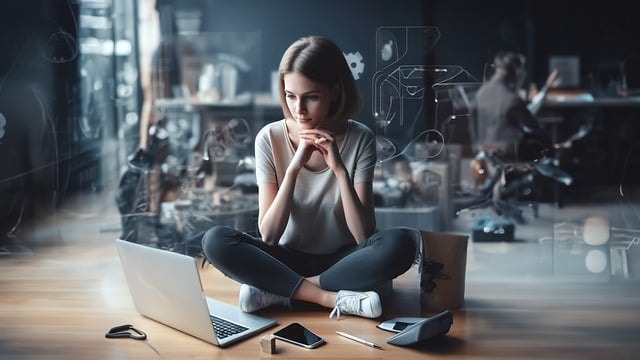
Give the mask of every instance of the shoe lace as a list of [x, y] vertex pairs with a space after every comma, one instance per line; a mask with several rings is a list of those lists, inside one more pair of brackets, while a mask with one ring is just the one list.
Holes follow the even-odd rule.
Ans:
[[341, 313], [350, 314], [357, 314], [361, 313], [361, 299], [367, 297], [360, 294], [350, 294], [345, 296], [341, 296], [336, 300], [336, 304], [334, 308], [330, 313], [329, 318], [333, 318], [335, 314], [337, 320], [340, 318]]

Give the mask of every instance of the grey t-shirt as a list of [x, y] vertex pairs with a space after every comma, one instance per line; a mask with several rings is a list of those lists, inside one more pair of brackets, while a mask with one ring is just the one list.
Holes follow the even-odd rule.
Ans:
[[[328, 254], [336, 251], [345, 245], [354, 243], [353, 237], [348, 229], [341, 201], [339, 186], [333, 172], [328, 167], [319, 171], [314, 171], [304, 168], [299, 173], [294, 191], [291, 213], [284, 232], [279, 243], [303, 252], [315, 254]], [[285, 119], [265, 125], [257, 134], [255, 142], [256, 176], [258, 184], [267, 183], [274, 183], [279, 186], [295, 153], [294, 147], [287, 134]], [[353, 184], [372, 181], [376, 159], [376, 143], [373, 131], [360, 122], [349, 120], [347, 133], [339, 151]]]

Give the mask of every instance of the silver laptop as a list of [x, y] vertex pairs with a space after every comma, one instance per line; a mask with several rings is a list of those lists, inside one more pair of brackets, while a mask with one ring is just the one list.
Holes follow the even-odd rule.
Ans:
[[253, 335], [277, 324], [275, 320], [243, 312], [239, 307], [227, 304], [205, 296], [202, 286], [196, 259], [190, 256], [117, 239], [116, 245], [125, 276], [135, 308], [140, 314], [178, 330], [218, 346], [224, 347]]

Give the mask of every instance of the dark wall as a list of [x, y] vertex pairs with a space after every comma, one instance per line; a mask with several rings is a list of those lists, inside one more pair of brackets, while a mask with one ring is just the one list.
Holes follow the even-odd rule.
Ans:
[[371, 78], [373, 73], [376, 29], [385, 26], [436, 26], [441, 34], [441, 39], [424, 60], [427, 64], [448, 65], [460, 65], [481, 82], [486, 70], [498, 50], [512, 50], [521, 52], [528, 56], [529, 79], [539, 85], [543, 83], [549, 71], [548, 64], [549, 57], [555, 55], [574, 55], [581, 58], [581, 86], [591, 86], [590, 77], [603, 64], [622, 62], [638, 54], [638, 42], [633, 37], [640, 32], [640, 23], [634, 16], [640, 12], [640, 2], [634, 1], [616, 0], [595, 4], [574, 0], [559, 1], [545, 0], [508, 1], [504, 0], [471, 1], [459, 0], [405, 0], [401, 1], [385, 0], [372, 1], [362, 0], [318, 0], [308, 1], [284, 0], [186, 1], [160, 0], [180, 8], [199, 7], [203, 13], [202, 31], [257, 31], [261, 33], [260, 88], [269, 91], [269, 72], [277, 67], [281, 54], [293, 40], [301, 36], [316, 34], [331, 37], [347, 52], [359, 51], [364, 57], [365, 73], [359, 81], [365, 100], [363, 116], [370, 116]]
[[3, 118], [0, 133], [0, 218], [0, 241], [5, 232], [22, 219], [28, 219], [32, 212], [45, 212], [56, 204], [60, 181], [57, 160], [61, 150], [60, 143], [66, 136], [65, 131], [59, 131], [58, 125], [65, 119], [73, 99], [69, 84], [76, 82], [75, 57], [77, 49], [75, 41], [75, 24], [71, 13], [72, 5], [69, 1], [27, 0], [0, 4], [0, 100], [0, 114]]
[[476, 1], [450, 0], [452, 1], [431, 1], [426, 14], [426, 24], [438, 27], [442, 34], [442, 39], [434, 50], [434, 62], [442, 64], [454, 64], [461, 65], [470, 72], [478, 79], [482, 80], [485, 63], [490, 63], [496, 51], [501, 50], [511, 50], [526, 53], [528, 49], [528, 41], [531, 32], [527, 15], [530, 1], [502, 1], [498, 0]]
[[537, 50], [537, 60], [542, 64], [548, 55], [559, 54], [577, 55], [581, 58], [582, 78], [584, 85], [589, 85], [588, 74], [598, 70], [599, 66], [624, 61], [639, 55], [640, 47], [637, 37], [640, 32], [640, 22], [637, 17], [640, 12], [640, 2], [617, 0], [596, 3], [571, 0], [555, 2], [545, 0], [541, 4], [537, 4], [533, 15], [536, 22], [536, 38], [534, 44]]
[[[360, 52], [363, 57], [364, 72], [357, 82], [364, 97], [363, 111], [359, 119], [365, 122], [371, 121], [370, 108], [371, 79], [375, 71], [375, 35], [378, 28], [384, 26], [418, 26], [423, 24], [423, 3], [418, 0], [395, 1], [391, 0], [378, 0], [373, 2], [368, 0], [314, 0], [308, 1], [286, 0], [237, 0], [233, 1], [216, 0], [212, 1], [201, 1], [199, 5], [203, 12], [202, 32], [231, 31], [259, 31], [261, 35], [261, 89], [269, 92], [270, 80], [270, 72], [277, 69], [281, 57], [286, 48], [299, 37], [311, 35], [323, 35], [335, 40], [345, 53]], [[175, 1], [176, 6], [181, 6], [179, 1]]]
[[[282, 54], [288, 45], [301, 36], [316, 35], [324, 35], [336, 41], [346, 52], [361, 51], [366, 61], [372, 59], [375, 46], [375, 31], [382, 26], [412, 25], [414, 26], [423, 24], [421, 1], [408, 1], [379, 0], [374, 3], [366, 0], [314, 0], [310, 1], [280, 0], [261, 1], [241, 0], [230, 2], [222, 0], [204, 2], [203, 31], [260, 31], [262, 35], [262, 57], [265, 70], [276, 69]], [[371, 72], [372, 68], [365, 67], [365, 76]], [[267, 84], [268, 77], [264, 75], [263, 80]]]
[[636, 38], [640, 31], [640, 22], [637, 15], [640, 11], [640, 1], [614, 0], [596, 3], [573, 0], [558, 1], [546, 0], [529, 0], [521, 1], [489, 0], [478, 2], [458, 0], [428, 2], [425, 20], [427, 24], [439, 27], [442, 34], [442, 40], [434, 51], [436, 61], [440, 63], [454, 63], [462, 65], [475, 75], [481, 78], [485, 64], [490, 62], [497, 50], [515, 50], [526, 54], [529, 60], [529, 74], [532, 81], [541, 84], [548, 74], [548, 57], [554, 55], [572, 55], [580, 57], [582, 86], [589, 86], [589, 74], [597, 70], [599, 65], [620, 62], [639, 55], [640, 45]]

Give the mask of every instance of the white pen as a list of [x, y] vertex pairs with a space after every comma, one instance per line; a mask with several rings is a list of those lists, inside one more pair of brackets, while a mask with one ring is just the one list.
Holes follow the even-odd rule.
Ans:
[[370, 341], [365, 340], [349, 334], [340, 331], [336, 331], [337, 334], [344, 337], [360, 343], [377, 349], [382, 349], [382, 347], [375, 343]]

